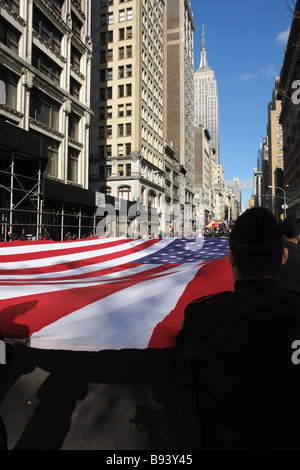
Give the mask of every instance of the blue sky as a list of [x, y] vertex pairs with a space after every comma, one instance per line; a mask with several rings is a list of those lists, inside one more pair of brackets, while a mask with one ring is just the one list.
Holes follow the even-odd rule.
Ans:
[[[204, 23], [208, 65], [214, 70], [218, 86], [218, 93], [220, 109], [220, 158], [224, 168], [225, 181], [231, 181], [236, 175], [241, 182], [241, 187], [251, 188], [242, 192], [245, 210], [248, 206], [248, 200], [252, 192], [253, 170], [256, 166], [256, 161], [260, 143], [266, 135], [267, 117], [267, 104], [271, 99], [276, 77], [280, 72], [293, 15], [288, 10], [286, 0], [253, 0], [249, 2], [238, 0], [190, 0], [196, 28], [194, 39], [195, 70], [199, 69], [202, 34], [202, 27]], [[289, 1], [293, 11], [293, 0]]]

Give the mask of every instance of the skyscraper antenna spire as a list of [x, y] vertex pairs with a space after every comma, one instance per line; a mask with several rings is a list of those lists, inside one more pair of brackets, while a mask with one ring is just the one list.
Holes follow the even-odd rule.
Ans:
[[201, 53], [200, 68], [203, 68], [208, 67], [207, 58], [207, 54], [205, 44], [204, 26], [203, 24], [202, 33], [202, 44]]

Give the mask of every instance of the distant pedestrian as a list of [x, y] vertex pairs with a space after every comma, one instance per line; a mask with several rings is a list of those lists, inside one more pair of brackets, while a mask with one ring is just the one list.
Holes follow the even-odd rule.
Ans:
[[197, 393], [199, 408], [199, 422], [203, 432], [203, 450], [269, 450], [300, 449], [300, 352], [296, 348], [300, 339], [300, 294], [281, 289], [278, 279], [280, 266], [285, 263], [287, 256], [279, 226], [271, 213], [264, 208], [253, 208], [246, 211], [238, 218], [230, 234], [228, 255], [235, 283], [233, 292], [226, 292], [196, 300], [187, 306], [173, 357], [174, 372], [182, 383], [190, 383]]
[[290, 289], [300, 293], [300, 250], [298, 247], [299, 238], [300, 234], [300, 224], [299, 220], [294, 216], [288, 216], [281, 224], [281, 229], [283, 236], [285, 246], [288, 250], [289, 255], [287, 261], [284, 266], [281, 267], [279, 280], [283, 288]]
[[26, 240], [26, 236], [25, 229], [22, 229], [21, 235], [20, 236], [20, 240]]

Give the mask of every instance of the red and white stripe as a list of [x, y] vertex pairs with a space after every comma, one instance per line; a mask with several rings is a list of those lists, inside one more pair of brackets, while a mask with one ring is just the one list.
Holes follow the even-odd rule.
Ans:
[[[135, 240], [116, 238], [110, 239], [91, 239], [58, 243], [52, 242], [27, 242], [23, 244], [0, 244], [0, 331], [3, 336], [29, 337], [31, 346], [36, 348], [93, 351], [110, 349], [161, 347], [173, 346], [186, 304], [200, 296], [199, 285], [207, 294], [207, 290], [223, 291], [222, 281], [226, 288], [233, 286], [226, 258], [205, 263], [163, 264], [141, 264], [136, 261], [167, 246], [173, 240]], [[219, 280], [215, 283], [217, 271]]]

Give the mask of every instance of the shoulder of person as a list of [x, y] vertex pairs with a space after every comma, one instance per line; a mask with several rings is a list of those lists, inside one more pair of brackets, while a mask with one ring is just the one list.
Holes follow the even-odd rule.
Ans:
[[188, 306], [189, 307], [197, 306], [202, 303], [204, 303], [208, 301], [212, 302], [222, 300], [220, 301], [224, 300], [224, 298], [228, 297], [233, 294], [233, 291], [223, 291], [219, 293], [216, 293], [201, 297], [191, 302]]

